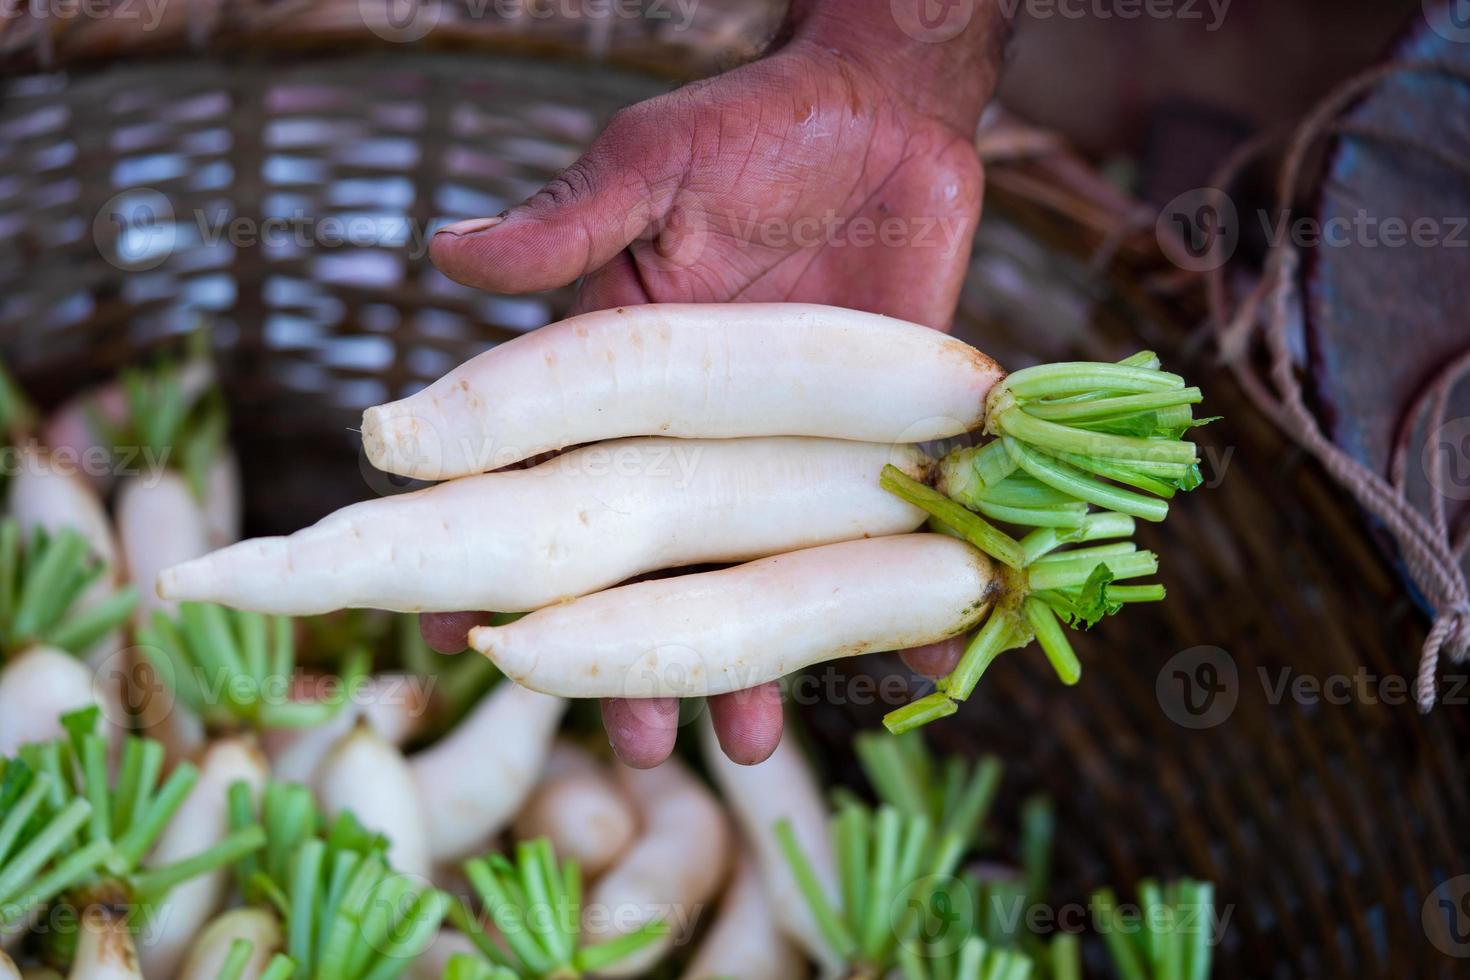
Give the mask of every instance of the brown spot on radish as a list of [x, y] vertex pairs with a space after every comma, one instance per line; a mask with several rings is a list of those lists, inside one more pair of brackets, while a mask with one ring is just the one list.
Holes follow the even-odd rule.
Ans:
[[554, 352], [547, 350], [543, 356], [544, 361], [547, 366], [554, 366], [556, 362], [556, 358]]
[[589, 517], [587, 511], [583, 510], [578, 512], [578, 520], [584, 525], [589, 525]]
[[574, 332], [577, 337], [585, 339], [589, 336], [589, 331], [584, 325], [579, 325], [574, 328]]

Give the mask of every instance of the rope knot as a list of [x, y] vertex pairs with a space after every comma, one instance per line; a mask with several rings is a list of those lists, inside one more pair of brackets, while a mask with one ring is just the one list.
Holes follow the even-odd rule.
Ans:
[[1461, 663], [1470, 657], [1470, 600], [1462, 599], [1452, 605], [1448, 605], [1437, 611], [1422, 648], [1418, 677], [1416, 681], [1416, 697], [1420, 711], [1426, 713], [1432, 709], [1437, 699], [1437, 674], [1441, 651], [1447, 653], [1452, 662]]

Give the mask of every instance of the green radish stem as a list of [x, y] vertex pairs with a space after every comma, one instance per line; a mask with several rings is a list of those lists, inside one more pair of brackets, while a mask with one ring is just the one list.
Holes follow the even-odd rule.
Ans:
[[1003, 764], [994, 756], [985, 756], [975, 763], [956, 756], [938, 762], [931, 755], [918, 732], [897, 736], [877, 732], [864, 732], [857, 736], [854, 744], [859, 761], [879, 800], [908, 816], [926, 816], [942, 836], [955, 835], [969, 849], [986, 837], [986, 820], [1000, 783]]
[[317, 701], [296, 701], [288, 698], [297, 660], [291, 619], [232, 609], [205, 603], [181, 603], [176, 618], [157, 610], [149, 624], [138, 632], [139, 646], [160, 677], [189, 708], [211, 726], [224, 727], [243, 725], [258, 729], [311, 728], [330, 722], [347, 703], [348, 695], [368, 675], [368, 657], [364, 651], [354, 650], [343, 659], [339, 698]]
[[[1129, 603], [1161, 601], [1165, 592], [1160, 584], [1113, 584], [1157, 573], [1157, 557], [1125, 540], [1113, 545], [1077, 547], [1086, 543], [1133, 536], [1135, 518], [1159, 523], [1168, 515], [1168, 497], [1200, 485], [1196, 447], [1180, 436], [1210, 419], [1194, 420], [1191, 409], [1203, 396], [1177, 376], [1160, 371], [1157, 356], [1145, 351], [1118, 364], [1062, 363], [1017, 371], [993, 387], [987, 399], [986, 443], [953, 451], [938, 463], [935, 488], [886, 466], [879, 481], [885, 489], [927, 512], [940, 529], [966, 541], [1006, 567], [1002, 588], [955, 669], [931, 693], [887, 714], [883, 723], [894, 734], [905, 732], [954, 713], [992, 662], [1002, 653], [1037, 641], [1064, 685], [1078, 683], [1082, 667], [1063, 626], [1089, 627]], [[1019, 537], [997, 524], [1022, 528]]]
[[938, 891], [954, 881], [952, 876], [965, 848], [957, 834], [936, 834], [925, 815], [905, 815], [887, 804], [875, 811], [848, 799], [833, 819], [833, 837], [837, 852], [840, 885], [838, 895], [827, 895], [787, 821], [779, 821], [773, 831], [831, 951], [857, 976], [881, 976], [897, 964], [899, 947], [912, 941], [922, 925], [920, 917]]
[[1162, 884], [1152, 878], [1139, 881], [1136, 915], [1129, 915], [1110, 888], [1100, 889], [1092, 895], [1095, 923], [1104, 940], [1116, 974], [1124, 980], [1204, 980], [1210, 975], [1213, 937], [1213, 884], [1187, 878]]
[[581, 944], [582, 892], [581, 872], [575, 862], [558, 862], [549, 841], [543, 838], [518, 843], [513, 859], [497, 854], [471, 860], [464, 865], [465, 874], [486, 915], [493, 921], [504, 948], [489, 936], [480, 920], [462, 903], [450, 907], [449, 920], [472, 941], [484, 958], [477, 976], [509, 976], [537, 980], [555, 978], [568, 980], [610, 967], [648, 946], [670, 930], [662, 920], [650, 922], [636, 930], [596, 944]]
[[10, 657], [32, 646], [45, 645], [80, 654], [127, 619], [138, 597], [133, 587], [124, 588], [80, 611], [73, 611], [74, 604], [105, 571], [103, 564], [91, 553], [83, 536], [67, 527], [53, 533], [38, 528], [27, 541], [14, 519], [0, 520], [0, 652]]

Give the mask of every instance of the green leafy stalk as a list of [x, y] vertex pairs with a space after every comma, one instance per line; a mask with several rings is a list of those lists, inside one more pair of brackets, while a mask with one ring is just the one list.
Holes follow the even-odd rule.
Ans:
[[78, 599], [107, 571], [101, 560], [91, 554], [84, 538], [77, 531], [65, 527], [53, 533], [38, 528], [26, 542], [16, 522], [10, 518], [0, 521], [0, 651], [11, 657], [34, 645], [48, 645], [79, 654], [127, 619], [136, 601], [136, 591], [129, 586], [81, 610], [75, 608]]
[[854, 742], [858, 759], [879, 800], [908, 816], [925, 816], [941, 836], [955, 836], [969, 849], [986, 837], [986, 820], [1000, 783], [1003, 767], [998, 757], [986, 756], [974, 763], [958, 756], [947, 757], [942, 763], [935, 760], [917, 732], [899, 736], [876, 732], [859, 733]]
[[1095, 926], [1102, 935], [1116, 973], [1125, 980], [1204, 980], [1210, 975], [1213, 940], [1213, 885], [1187, 878], [1165, 884], [1147, 878], [1138, 884], [1139, 899], [1135, 910], [1120, 905], [1112, 889], [1101, 889], [1092, 896]]
[[[658, 919], [630, 932], [593, 945], [581, 944], [582, 879], [576, 862], [558, 862], [546, 838], [518, 843], [513, 859], [495, 853], [465, 863], [465, 874], [486, 915], [495, 926], [504, 948], [489, 937], [481, 920], [460, 903], [449, 910], [450, 920], [473, 941], [484, 959], [473, 962], [475, 971], [464, 975], [480, 977], [520, 977], [532, 980], [575, 978], [613, 966], [669, 933], [667, 923]], [[460, 971], [471, 970], [471, 963], [461, 964]]]
[[353, 650], [345, 659], [337, 697], [316, 701], [300, 701], [289, 698], [296, 661], [292, 622], [285, 617], [264, 615], [202, 603], [182, 603], [176, 619], [157, 611], [149, 624], [138, 632], [140, 648], [164, 683], [207, 724], [218, 727], [244, 725], [262, 729], [316, 727], [334, 718], [369, 672], [367, 653]]
[[150, 367], [125, 370], [119, 378], [126, 404], [126, 415], [120, 424], [108, 420], [95, 406], [89, 410], [89, 423], [100, 444], [116, 447], [115, 451], [144, 451], [180, 471], [196, 498], [204, 499], [208, 471], [226, 445], [228, 421], [223, 395], [215, 385], [198, 383], [197, 374], [209, 371], [207, 331], [201, 330], [190, 336], [191, 353], [183, 359], [165, 358]]
[[[1156, 522], [1166, 517], [1169, 497], [1200, 485], [1196, 447], [1181, 438], [1186, 431], [1213, 419], [1194, 420], [1191, 407], [1203, 400], [1201, 392], [1160, 369], [1157, 355], [1145, 351], [1116, 364], [1083, 362], [1047, 365], [1015, 372], [988, 395], [986, 430], [992, 441], [951, 452], [938, 464], [936, 486], [931, 488], [889, 465], [881, 474], [880, 485], [929, 514], [934, 528], [967, 541], [1005, 566], [997, 592], [988, 596], [987, 618], [971, 638], [956, 668], [930, 693], [885, 715], [884, 725], [897, 735], [955, 713], [992, 662], [1003, 652], [1037, 642], [1065, 685], [1079, 682], [1082, 665], [1063, 627], [1088, 628], [1131, 603], [1161, 601], [1165, 591], [1159, 584], [1116, 584], [1156, 573], [1158, 558], [1125, 540], [1111, 545], [1076, 546], [1133, 536], [1135, 518]], [[996, 523], [1024, 529], [1018, 537]]]
[[832, 831], [837, 853], [839, 894], [826, 895], [815, 871], [802, 850], [788, 821], [779, 821], [774, 828], [778, 844], [832, 953], [856, 975], [882, 976], [899, 963], [899, 950], [916, 941], [921, 929], [932, 938], [926, 918], [934, 909], [931, 903], [956, 881], [954, 871], [966, 846], [957, 834], [937, 834], [924, 814], [903, 814], [899, 809], [885, 804], [875, 812], [852, 800], [846, 800], [833, 819]]

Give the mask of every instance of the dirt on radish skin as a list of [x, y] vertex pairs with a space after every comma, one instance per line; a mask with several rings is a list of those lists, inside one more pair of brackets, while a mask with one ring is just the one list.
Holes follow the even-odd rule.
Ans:
[[636, 977], [663, 959], [674, 945], [684, 942], [727, 874], [732, 848], [732, 835], [725, 815], [714, 796], [674, 757], [654, 769], [640, 770], [617, 766], [618, 777], [638, 808], [642, 824], [641, 835], [623, 857], [593, 888], [583, 911], [583, 930], [586, 941], [593, 944], [633, 931], [662, 916], [672, 931], [632, 955], [598, 972], [603, 977]]
[[940, 534], [906, 534], [825, 545], [717, 571], [635, 583], [544, 608], [506, 625], [472, 629], [469, 642], [511, 678], [531, 689], [565, 697], [681, 697], [713, 695], [753, 687], [824, 660], [924, 645], [967, 631], [982, 618], [998, 576], [990, 560], [963, 542]]
[[135, 944], [126, 922], [100, 907], [93, 907], [84, 911], [80, 919], [76, 952], [67, 980], [146, 980], [139, 966]]
[[919, 480], [928, 476], [933, 464], [917, 447], [803, 438], [692, 440], [641, 438], [583, 447], [529, 469], [488, 474], [352, 505], [289, 537], [251, 540], [162, 572], [157, 591], [169, 599], [219, 602], [239, 608], [301, 616], [356, 606], [414, 612], [471, 609], [525, 611], [602, 589], [649, 571], [706, 562], [736, 562], [837, 541], [913, 531], [924, 519], [923, 512], [880, 488], [879, 475], [889, 462]]
[[807, 435], [890, 443], [914, 443], [958, 435], [980, 427], [986, 394], [1004, 374], [994, 361], [962, 342], [927, 327], [863, 312], [806, 304], [653, 304], [594, 312], [551, 324], [488, 350], [407, 399], [368, 409], [361, 424], [364, 448], [373, 465], [388, 472], [434, 481], [482, 472], [571, 445], [636, 435], [712, 438], [778, 435]]

